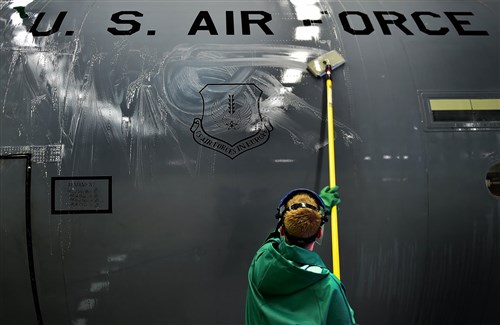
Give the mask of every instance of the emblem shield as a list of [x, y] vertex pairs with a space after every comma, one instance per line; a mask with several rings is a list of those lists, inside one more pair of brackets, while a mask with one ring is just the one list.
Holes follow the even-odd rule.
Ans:
[[263, 91], [253, 83], [246, 84], [208, 84], [199, 91], [203, 102], [203, 113], [201, 118], [194, 119], [191, 129], [195, 141], [201, 145], [219, 152], [233, 159], [244, 152], [256, 148], [268, 141], [272, 127], [269, 123], [264, 121], [260, 113], [260, 99]]

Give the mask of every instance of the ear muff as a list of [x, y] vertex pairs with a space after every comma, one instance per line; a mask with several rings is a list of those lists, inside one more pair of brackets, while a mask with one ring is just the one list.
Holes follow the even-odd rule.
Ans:
[[284, 214], [289, 210], [304, 207], [310, 208], [316, 211], [315, 207], [305, 203], [301, 203], [295, 204], [289, 208], [286, 207], [286, 203], [295, 195], [301, 193], [305, 193], [311, 196], [315, 200], [318, 205], [319, 210], [317, 211], [320, 213], [322, 221], [322, 225], [328, 221], [328, 217], [326, 213], [326, 208], [322, 200], [315, 192], [305, 188], [298, 188], [288, 192], [281, 200], [277, 208], [276, 219], [280, 219], [280, 223], [277, 225], [281, 225]]

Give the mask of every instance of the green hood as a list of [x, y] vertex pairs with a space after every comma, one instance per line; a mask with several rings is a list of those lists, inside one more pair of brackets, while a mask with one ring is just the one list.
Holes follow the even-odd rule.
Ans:
[[[273, 239], [268, 242], [257, 252], [252, 271], [249, 279], [255, 286], [258, 292], [265, 296], [287, 295], [307, 288], [327, 277], [329, 273], [318, 254], [303, 248], [296, 246], [289, 245], [284, 241]], [[320, 274], [299, 268], [303, 265], [307, 265], [320, 266], [322, 269]]]
[[288, 325], [292, 324], [309, 325], [350, 325], [355, 324], [352, 310], [348, 304], [342, 284], [325, 266], [320, 257], [316, 253], [296, 246], [290, 245], [276, 237], [270, 237], [266, 242], [257, 252], [249, 269], [248, 277], [249, 283], [246, 302], [245, 325]]

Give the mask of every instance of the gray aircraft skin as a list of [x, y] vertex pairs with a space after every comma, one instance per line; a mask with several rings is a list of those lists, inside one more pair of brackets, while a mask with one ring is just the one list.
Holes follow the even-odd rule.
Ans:
[[[358, 324], [500, 324], [500, 36], [500, 1], [335, 1], [313, 0], [250, 1], [1, 1], [0, 7], [0, 324], [243, 324], [248, 270], [253, 255], [276, 225], [275, 212], [281, 197], [292, 188], [305, 187], [318, 191], [328, 184], [328, 164], [324, 80], [306, 71], [307, 62], [334, 49], [347, 61], [333, 72], [337, 181], [340, 186], [339, 229], [341, 277]], [[327, 223], [325, 239], [315, 249], [332, 268], [331, 231]]]

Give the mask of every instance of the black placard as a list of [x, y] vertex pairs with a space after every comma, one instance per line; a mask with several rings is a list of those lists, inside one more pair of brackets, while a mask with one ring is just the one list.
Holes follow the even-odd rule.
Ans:
[[52, 214], [83, 214], [112, 213], [112, 176], [99, 176], [97, 177], [53, 177], [51, 184], [51, 204]]

